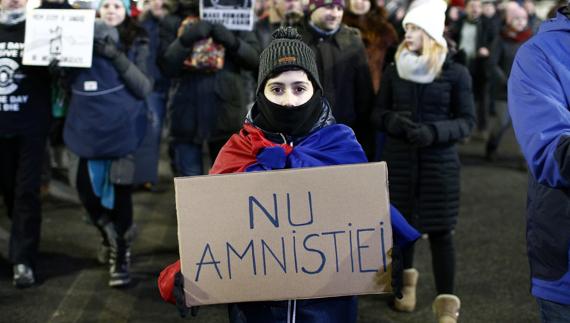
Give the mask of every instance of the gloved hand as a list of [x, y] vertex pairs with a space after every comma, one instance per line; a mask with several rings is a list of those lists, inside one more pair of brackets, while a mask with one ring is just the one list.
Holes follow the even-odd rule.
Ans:
[[179, 36], [180, 41], [184, 46], [189, 47], [195, 42], [202, 39], [208, 38], [212, 29], [212, 25], [209, 21], [201, 20], [193, 24], [186, 25], [184, 31], [180, 37]]
[[184, 277], [180, 271], [175, 274], [174, 288], [172, 292], [176, 300], [176, 306], [178, 310], [181, 317], [185, 318], [190, 311], [191, 316], [195, 317], [197, 315], [199, 308], [198, 306], [190, 307], [186, 306], [184, 290], [183, 286], [184, 284]]
[[419, 147], [426, 147], [432, 144], [435, 140], [435, 131], [432, 126], [424, 124], [420, 124], [416, 127], [408, 130], [406, 134], [409, 142], [414, 146]]
[[405, 136], [408, 131], [413, 128], [417, 127], [417, 124], [409, 119], [408, 117], [400, 115], [396, 113], [392, 113], [385, 117], [385, 128], [388, 134], [394, 136], [400, 137]]
[[229, 30], [221, 24], [214, 24], [212, 27], [212, 31], [211, 35], [214, 41], [215, 42], [224, 46], [228, 50], [232, 51], [238, 48], [239, 44], [239, 39]]
[[95, 39], [94, 44], [95, 53], [101, 56], [113, 60], [123, 53], [117, 46], [110, 36], [108, 36], [103, 39]]
[[392, 250], [391, 279], [392, 277], [391, 284], [393, 293], [396, 298], [400, 299], [404, 296], [402, 295], [403, 281], [403, 256], [402, 251], [398, 245], [394, 244]]

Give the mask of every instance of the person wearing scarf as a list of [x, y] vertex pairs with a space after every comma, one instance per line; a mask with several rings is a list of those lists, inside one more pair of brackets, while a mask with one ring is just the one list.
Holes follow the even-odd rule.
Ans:
[[[432, 304], [439, 322], [456, 323], [461, 302], [454, 292], [455, 258], [453, 235], [459, 209], [460, 181], [460, 165], [456, 143], [470, 134], [475, 122], [475, 118], [471, 78], [467, 69], [452, 60], [448, 52], [447, 43], [443, 36], [446, 6], [444, 0], [426, 0], [413, 5], [402, 22], [406, 31], [405, 38], [396, 53], [395, 64], [389, 65], [383, 75], [381, 86], [372, 115], [372, 120], [378, 130], [385, 132], [387, 136], [382, 157], [387, 163], [389, 170], [389, 185], [391, 201], [414, 227], [429, 237], [437, 296]], [[414, 311], [416, 303], [416, 289], [419, 273], [413, 266], [413, 247], [404, 253], [403, 299], [395, 299], [395, 310], [407, 312]]]
[[[349, 164], [367, 162], [363, 149], [357, 141], [351, 128], [341, 124], [336, 124], [328, 102], [323, 95], [313, 51], [299, 39], [301, 38], [294, 28], [279, 28], [273, 35], [273, 40], [260, 56], [256, 103], [249, 112], [240, 132], [232, 136], [221, 150], [209, 174], [217, 174]], [[271, 301], [229, 304], [230, 322], [288, 322], [292, 319], [301, 322], [356, 322], [357, 300], [354, 295], [313, 300]], [[162, 271], [158, 281], [160, 292], [164, 300], [175, 303], [184, 317], [189, 311], [185, 304], [179, 260]], [[396, 246], [393, 251], [408, 247], [419, 237], [419, 233], [410, 227], [396, 209], [390, 208]], [[392, 284], [401, 285], [396, 277]], [[392, 271], [397, 276], [394, 264]], [[398, 285], [393, 289], [398, 292]]]

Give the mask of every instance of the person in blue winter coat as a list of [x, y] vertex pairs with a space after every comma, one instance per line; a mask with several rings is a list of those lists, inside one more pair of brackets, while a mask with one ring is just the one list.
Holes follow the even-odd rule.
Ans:
[[530, 171], [527, 198], [527, 248], [530, 265], [531, 279], [531, 293], [537, 299], [542, 322], [547, 323], [570, 322], [570, 131], [570, 8], [566, 6], [558, 10], [556, 17], [541, 24], [538, 34], [525, 43], [519, 50], [512, 67], [508, 85], [508, 106], [516, 136], [528, 165]]
[[[310, 47], [301, 41], [301, 37], [293, 27], [277, 29], [273, 35], [273, 40], [261, 54], [255, 104], [249, 112], [240, 133], [233, 135], [222, 148], [209, 174], [216, 174], [348, 164], [367, 162], [365, 154], [352, 129], [342, 124], [336, 124], [330, 105], [324, 96], [317, 69], [315, 56]], [[229, 305], [229, 320], [233, 323], [279, 323], [284, 322], [325, 323], [354, 323], [357, 318], [357, 296], [344, 296], [315, 299], [237, 303]], [[401, 284], [401, 272], [398, 268], [399, 250], [407, 248], [419, 237], [419, 233], [409, 225], [395, 209], [391, 207], [391, 216], [395, 239], [392, 255], [393, 292], [398, 295]], [[189, 310], [184, 303], [183, 280], [178, 261], [163, 270], [158, 281], [161, 295], [165, 300], [176, 304], [182, 315], [186, 315]]]
[[148, 39], [145, 31], [134, 22], [128, 15], [130, 11], [128, 1], [114, 0], [102, 0], [99, 10], [101, 21], [97, 21], [95, 27], [94, 54], [91, 68], [73, 71], [69, 81], [71, 85], [71, 96], [68, 113], [64, 129], [64, 140], [69, 149], [79, 157], [77, 173], [75, 182], [80, 199], [92, 222], [101, 233], [102, 241], [98, 257], [99, 261], [108, 264], [110, 273], [109, 284], [112, 288], [129, 285], [130, 243], [134, 232], [132, 196], [131, 187], [134, 170], [132, 154], [142, 140], [146, 126], [146, 114], [144, 100], [152, 89], [152, 80], [145, 75], [148, 51]]

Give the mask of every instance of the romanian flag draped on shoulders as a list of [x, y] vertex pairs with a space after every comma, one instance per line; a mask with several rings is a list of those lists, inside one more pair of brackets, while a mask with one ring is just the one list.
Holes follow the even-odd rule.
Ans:
[[[361, 146], [357, 141], [352, 129], [342, 124], [329, 125], [312, 133], [292, 146], [288, 144], [278, 144], [267, 139], [261, 130], [250, 124], [246, 123], [240, 133], [233, 135], [221, 150], [209, 174], [221, 174], [294, 168], [299, 168], [364, 163], [368, 161]], [[390, 204], [390, 213], [394, 239], [394, 243], [400, 247], [405, 248], [419, 238], [420, 234], [408, 224], [399, 211]], [[172, 291], [174, 284], [174, 276], [180, 269], [180, 260], [165, 268], [161, 273], [159, 279], [159, 287], [161, 295], [166, 301], [175, 303]]]

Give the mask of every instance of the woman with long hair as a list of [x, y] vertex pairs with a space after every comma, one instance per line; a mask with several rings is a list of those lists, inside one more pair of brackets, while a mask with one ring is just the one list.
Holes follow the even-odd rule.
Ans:
[[[426, 0], [413, 5], [403, 21], [406, 32], [404, 40], [397, 50], [394, 63], [386, 69], [373, 113], [373, 121], [376, 127], [387, 134], [383, 155], [389, 170], [389, 185], [391, 202], [398, 208], [412, 225], [429, 237], [437, 295], [433, 304], [439, 322], [456, 322], [461, 301], [454, 294], [455, 258], [453, 234], [459, 209], [460, 181], [460, 163], [455, 143], [468, 136], [475, 122], [471, 79], [466, 68], [454, 62], [448, 53], [447, 44], [443, 36], [446, 4], [441, 0]], [[416, 303], [415, 295], [418, 273], [413, 267], [413, 247], [404, 253], [403, 299], [395, 299], [395, 308], [400, 311], [413, 311]]]

